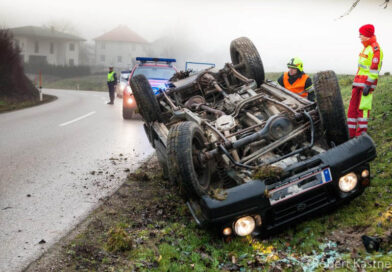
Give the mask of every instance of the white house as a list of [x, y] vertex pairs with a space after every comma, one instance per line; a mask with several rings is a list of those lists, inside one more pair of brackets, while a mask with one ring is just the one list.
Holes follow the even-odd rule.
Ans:
[[146, 56], [149, 44], [146, 40], [125, 26], [120, 26], [94, 39], [95, 41], [95, 64], [98, 66], [105, 66], [103, 67], [113, 66], [119, 69], [127, 69], [132, 67], [135, 61], [135, 58], [139, 56]]
[[35, 63], [46, 63], [54, 65], [60, 65], [79, 66], [79, 61], [80, 43], [86, 40], [74, 35], [57, 31], [50, 28], [31, 26], [27, 26], [23, 27], [18, 27], [9, 29], [13, 35], [15, 45], [19, 47], [21, 51], [21, 56], [24, 62]]

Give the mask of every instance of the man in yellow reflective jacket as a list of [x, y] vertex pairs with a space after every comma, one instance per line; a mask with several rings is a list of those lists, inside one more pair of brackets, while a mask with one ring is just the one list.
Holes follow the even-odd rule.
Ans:
[[117, 79], [116, 74], [113, 70], [113, 66], [109, 67], [109, 71], [107, 75], [107, 85], [108, 85], [110, 101], [106, 104], [114, 104], [114, 96], [115, 88], [117, 84]]
[[374, 34], [375, 30], [373, 25], [369, 24], [363, 26], [359, 29], [360, 39], [364, 47], [359, 55], [358, 70], [354, 79], [351, 99], [349, 105], [347, 123], [348, 125], [350, 138], [358, 136], [367, 131], [368, 123], [369, 113], [372, 108], [373, 91], [377, 85], [378, 76], [381, 69], [383, 56], [383, 52], [378, 43]]

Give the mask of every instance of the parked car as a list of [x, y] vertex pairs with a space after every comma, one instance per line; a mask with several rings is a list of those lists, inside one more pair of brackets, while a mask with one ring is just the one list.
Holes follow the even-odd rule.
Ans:
[[[144, 75], [147, 79], [154, 92], [154, 94], [159, 93], [159, 89], [166, 89], [167, 87], [168, 80], [176, 73], [176, 69], [173, 64], [176, 60], [175, 59], [140, 57], [135, 58], [138, 62], [131, 71], [129, 76], [129, 80], [133, 77], [139, 75]], [[137, 104], [133, 95], [131, 87], [129, 87], [129, 81], [128, 86], [123, 89], [123, 119], [132, 119], [137, 108]]]
[[129, 77], [131, 73], [131, 71], [129, 70], [124, 70], [126, 71], [121, 71], [120, 76], [120, 78], [118, 83], [116, 86], [116, 93], [117, 97], [122, 98], [123, 96], [123, 92], [127, 90], [125, 89], [129, 87]]
[[256, 48], [248, 38], [242, 37], [231, 42], [230, 51], [232, 63], [228, 63], [220, 70], [208, 69], [181, 79], [174, 77], [169, 88], [156, 93], [144, 75], [134, 76], [130, 82], [140, 113], [145, 121], [144, 128], [150, 142], [156, 151], [158, 159], [164, 173], [170, 180], [178, 185], [196, 222], [201, 225], [216, 226], [224, 236], [234, 235], [265, 234], [312, 214], [320, 214], [327, 209], [341, 205], [360, 195], [370, 183], [370, 162], [377, 156], [373, 140], [366, 133], [354, 139], [349, 139], [344, 108], [336, 75], [333, 71], [318, 72], [313, 79], [317, 102], [312, 102], [293, 93], [274, 82], [265, 79], [263, 64]]

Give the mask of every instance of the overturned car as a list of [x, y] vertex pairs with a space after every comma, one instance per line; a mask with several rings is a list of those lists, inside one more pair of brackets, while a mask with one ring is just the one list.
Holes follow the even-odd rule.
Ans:
[[268, 233], [282, 226], [309, 215], [346, 202], [361, 194], [370, 183], [370, 173], [369, 164], [376, 156], [375, 146], [368, 134], [349, 140], [344, 108], [336, 75], [331, 71], [317, 73], [314, 78], [316, 102], [311, 102], [283, 88], [276, 83], [265, 79], [263, 64], [256, 48], [248, 38], [243, 37], [232, 41], [230, 46], [231, 62], [219, 70], [210, 68], [194, 74], [179, 72], [171, 80], [169, 88], [155, 96], [145, 76], [135, 76], [130, 83], [141, 114], [145, 122], [144, 127], [150, 142], [155, 149], [165, 176], [179, 185], [194, 218], [199, 225], [216, 225], [225, 236]]

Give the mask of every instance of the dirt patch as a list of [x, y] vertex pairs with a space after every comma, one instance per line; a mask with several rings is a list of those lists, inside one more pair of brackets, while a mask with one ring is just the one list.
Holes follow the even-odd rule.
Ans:
[[370, 226], [356, 226], [351, 228], [335, 230], [331, 232], [328, 238], [329, 240], [335, 242], [337, 245], [340, 250], [350, 252], [356, 251], [361, 248], [362, 249], [364, 249], [362, 242], [361, 236], [366, 234], [369, 227]]

